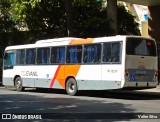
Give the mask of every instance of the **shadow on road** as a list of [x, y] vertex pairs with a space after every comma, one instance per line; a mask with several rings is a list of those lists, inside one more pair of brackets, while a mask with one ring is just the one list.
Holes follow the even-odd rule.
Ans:
[[[116, 101], [116, 99], [133, 100], [158, 100], [160, 99], [160, 95], [157, 93], [150, 92], [132, 91], [80, 91], [78, 96], [68, 96], [64, 90], [42, 89], [37, 90], [35, 89], [28, 88], [23, 92], [18, 92], [14, 90], [16, 89], [11, 88], [13, 89], [7, 89], [7, 90], [12, 92], [5, 94], [5, 93], [0, 95], [0, 112], [3, 113], [13, 113], [13, 114], [17, 113], [21, 114], [25, 113], [34, 114], [44, 114], [49, 113], [49, 119], [44, 121], [51, 122], [49, 121], [56, 122], [73, 122], [74, 120], [77, 122], [86, 122], [86, 120], [92, 122], [104, 122], [109, 119], [110, 122], [113, 122], [118, 120], [129, 121], [135, 118], [137, 118], [137, 114], [132, 114], [136, 112], [135, 111], [131, 106], [133, 105], [128, 103], [128, 104], [121, 102]], [[35, 122], [40, 122], [43, 120], [35, 120]], [[16, 120], [16, 122], [20, 122], [23, 120]], [[110, 99], [103, 99], [105, 98], [112, 98]], [[102, 99], [96, 99], [98, 98], [104, 98]], [[59, 95], [64, 95], [62, 96]]]
[[[156, 92], [137, 91], [131, 90], [132, 91], [126, 90], [112, 90], [108, 91], [106, 90], [96, 91], [90, 90], [92, 91], [79, 91], [77, 96], [83, 96], [92, 97], [107, 98], [118, 99], [135, 100], [157, 100], [155, 99], [159, 100], [160, 98], [160, 93]], [[45, 93], [49, 93], [62, 94], [67, 95], [65, 91], [66, 90], [50, 89], [37, 89], [39, 90], [33, 89], [24, 90], [27, 92], [34, 92]]]
[[[126, 114], [123, 115], [118, 113], [122, 112], [131, 113], [135, 110], [130, 109], [129, 106], [131, 105], [123, 105], [123, 103], [110, 102], [102, 101], [104, 100], [99, 101], [95, 100], [89, 101], [91, 100], [82, 100], [74, 98], [43, 98], [43, 96], [37, 97], [38, 96], [28, 95], [20, 95], [13, 94], [15, 95], [1, 95], [0, 98], [1, 106], [0, 110], [4, 113], [22, 114], [22, 115], [27, 113], [32, 114], [42, 114], [42, 119], [44, 114], [50, 118], [46, 118], [48, 119], [53, 119], [72, 120], [76, 120], [76, 122], [79, 122], [86, 119], [92, 119], [96, 120], [107, 119], [112, 119], [109, 121], [114, 121], [114, 119], [124, 119], [129, 122], [130, 118], [126, 117]], [[135, 114], [131, 114], [131, 118], [132, 116], [134, 119]], [[16, 120], [16, 122], [20, 122], [22, 120]], [[45, 114], [49, 112], [49, 116]], [[109, 113], [112, 112], [113, 114]]]
[[111, 91], [84, 91], [80, 92], [79, 96], [80, 95], [81, 96], [85, 95], [83, 96], [95, 97], [106, 98], [119, 99], [134, 100], [160, 100], [160, 93], [151, 92], [139, 91], [134, 91], [118, 90], [115, 90]]
[[[83, 96], [92, 97], [107, 98], [118, 99], [135, 100], [159, 100], [160, 98], [160, 92], [153, 92], [145, 91], [123, 90], [102, 90], [98, 91], [93, 90], [89, 91], [79, 91], [77, 96]], [[65, 90], [53, 89], [48, 89], [42, 88], [38, 89], [34, 88], [26, 88], [24, 92], [30, 92], [43, 93], [56, 94], [60, 94], [67, 95]], [[9, 89], [7, 90], [11, 90], [15, 91], [15, 89], [11, 88], [13, 89]]]

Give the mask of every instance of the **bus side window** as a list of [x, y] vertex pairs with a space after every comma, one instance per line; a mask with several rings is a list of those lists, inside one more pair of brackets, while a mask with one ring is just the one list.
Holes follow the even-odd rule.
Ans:
[[55, 57], [54, 53], [51, 53], [51, 63], [55, 62]]
[[121, 50], [120, 52], [121, 47], [120, 49], [120, 43], [112, 43], [112, 62], [120, 62], [120, 54]]
[[36, 50], [34, 49], [27, 49], [26, 52], [26, 64], [35, 64], [35, 62]]
[[17, 50], [16, 55], [16, 65], [25, 64], [25, 50], [24, 49], [22, 50]]
[[56, 60], [56, 49], [57, 48], [53, 47], [51, 49], [51, 63], [57, 63]]
[[120, 56], [121, 50], [121, 46], [120, 42], [117, 42], [113, 43], [104, 43], [103, 46], [103, 62], [106, 63], [120, 63]]
[[103, 62], [111, 62], [111, 43], [105, 43], [103, 46]]
[[38, 48], [37, 51], [37, 64], [49, 64], [50, 52], [50, 48]]
[[65, 63], [65, 47], [52, 47], [51, 50], [51, 63], [56, 63], [54, 64], [61, 63]]
[[82, 51], [82, 46], [68, 46], [67, 49], [67, 58], [66, 62], [69, 63], [81, 63]]
[[65, 47], [60, 47], [59, 50], [59, 63], [65, 63]]
[[84, 47], [83, 54], [84, 52], [83, 58], [84, 56], [83, 61], [85, 63], [100, 63], [101, 59], [101, 44], [94, 44], [90, 45], [84, 45]]

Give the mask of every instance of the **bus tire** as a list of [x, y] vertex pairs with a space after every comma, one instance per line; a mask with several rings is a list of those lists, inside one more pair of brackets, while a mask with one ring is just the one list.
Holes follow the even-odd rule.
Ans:
[[15, 87], [17, 91], [23, 91], [24, 89], [24, 87], [22, 85], [22, 79], [19, 77], [18, 76], [15, 80]]
[[73, 96], [77, 94], [78, 90], [77, 83], [75, 79], [73, 78], [69, 78], [67, 81], [66, 86], [66, 90], [67, 94]]

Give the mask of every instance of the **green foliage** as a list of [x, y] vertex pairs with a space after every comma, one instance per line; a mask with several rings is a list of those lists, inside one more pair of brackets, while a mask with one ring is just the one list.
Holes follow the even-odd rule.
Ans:
[[[52, 38], [63, 37], [67, 36], [67, 31], [66, 12], [64, 0], [4, 0], [0, 2], [0, 49], [1, 49], [0, 53], [0, 57], [2, 57], [3, 53], [5, 47], [9, 45], [13, 45], [36, 42], [36, 40], [43, 39]], [[110, 28], [110, 23], [107, 19], [107, 12], [106, 8], [102, 8], [101, 1], [91, 0], [72, 0], [73, 17], [74, 23], [73, 21], [74, 31], [75, 37], [94, 37], [107, 36], [112, 35], [113, 31]], [[135, 35], [139, 34], [138, 25], [135, 21], [135, 19], [123, 6], [119, 6], [117, 12], [118, 10], [118, 34], [124, 34], [124, 35], [128, 34]], [[27, 27], [29, 31], [25, 32], [21, 32], [16, 29], [22, 26]]]
[[125, 7], [120, 5], [119, 7], [118, 5], [117, 16], [117, 21], [118, 19], [117, 24], [118, 24], [117, 26], [118, 34], [125, 35], [140, 35], [140, 33], [139, 28], [138, 30], [139, 25], [135, 20], [135, 18], [130, 12], [125, 9]]
[[21, 21], [26, 19], [28, 11], [30, 11], [30, 12], [35, 8], [37, 4], [41, 2], [41, 0], [10, 0], [12, 5], [11, 10], [10, 10], [12, 14], [11, 16], [14, 21]]
[[5, 0], [7, 1], [0, 1], [0, 58], [2, 57], [3, 53], [4, 50], [7, 45], [9, 45], [9, 42], [11, 42], [11, 36], [9, 36], [9, 33], [14, 32], [18, 31], [17, 30], [16, 27], [15, 29], [16, 23], [10, 19], [10, 9], [11, 5], [9, 0]]
[[10, 11], [11, 5], [10, 1], [6, 0], [7, 1], [0, 1], [0, 33], [5, 32], [11, 32], [16, 30], [15, 25], [17, 24], [15, 22], [10, 19], [10, 14], [11, 16]]
[[[26, 27], [29, 31], [28, 35], [26, 39], [26, 43], [29, 42], [33, 42], [39, 39], [50, 38], [60, 37], [64, 37], [67, 36], [67, 31], [66, 12], [65, 7], [64, 0], [5, 0], [8, 2], [0, 3], [0, 27], [2, 27], [3, 32], [13, 32], [13, 30], [16, 30], [15, 26], [20, 26], [21, 23], [26, 23]], [[93, 0], [72, 0], [73, 18], [74, 33], [76, 37], [95, 37], [112, 35], [113, 31], [110, 29], [110, 25], [108, 20], [107, 19], [107, 12], [106, 8], [102, 8], [101, 1]], [[139, 34], [138, 25], [134, 20], [134, 16], [131, 15], [124, 7], [120, 6], [119, 6], [117, 12], [118, 10], [118, 34], [130, 34], [135, 35]]]
[[102, 9], [102, 7], [101, 2], [96, 3], [98, 2], [95, 0], [86, 0], [82, 2], [82, 0], [80, 3], [80, 0], [75, 0], [74, 5], [73, 3], [74, 19], [74, 25], [76, 36], [81, 37], [93, 37], [104, 36], [111, 35], [112, 31], [110, 28], [109, 21], [107, 19], [107, 13], [105, 9]]

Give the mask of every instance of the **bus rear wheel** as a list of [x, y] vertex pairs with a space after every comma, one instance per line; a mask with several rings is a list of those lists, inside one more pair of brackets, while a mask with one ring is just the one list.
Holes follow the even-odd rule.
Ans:
[[24, 89], [24, 87], [22, 85], [22, 79], [19, 77], [17, 77], [15, 81], [15, 87], [17, 91], [23, 91]]
[[77, 83], [75, 79], [73, 78], [69, 78], [67, 81], [66, 86], [66, 90], [67, 94], [73, 96], [77, 94], [78, 90]]

